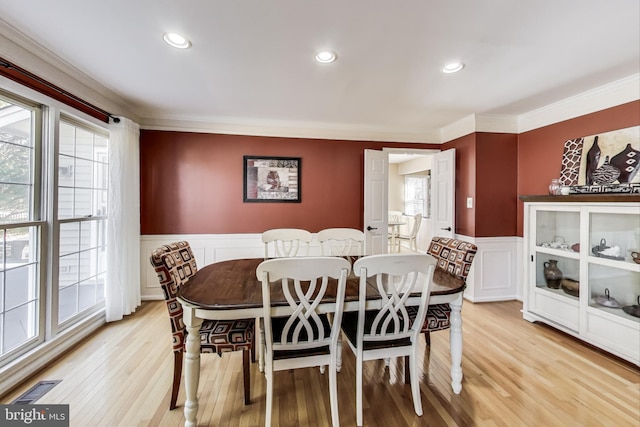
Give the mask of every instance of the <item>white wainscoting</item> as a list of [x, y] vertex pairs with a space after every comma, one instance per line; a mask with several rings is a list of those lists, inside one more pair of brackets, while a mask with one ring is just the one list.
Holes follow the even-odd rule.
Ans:
[[[522, 251], [523, 239], [519, 237], [506, 237], [474, 238], [461, 235], [455, 237], [478, 245], [478, 251], [467, 281], [467, 288], [464, 295], [465, 299], [474, 302], [483, 302], [522, 299]], [[199, 267], [224, 260], [244, 258], [258, 258], [264, 256], [264, 246], [261, 241], [261, 233], [243, 234], [145, 235], [141, 236], [141, 299], [146, 300], [162, 300], [163, 294], [148, 257], [154, 249], [162, 245], [183, 239], [190, 243]], [[320, 255], [320, 248], [315, 237], [310, 246], [310, 255]]]
[[[150, 263], [149, 257], [153, 250], [162, 245], [177, 241], [185, 240], [189, 242], [199, 268], [209, 264], [231, 259], [252, 258], [259, 258], [264, 257], [264, 246], [261, 240], [261, 233], [254, 234], [217, 234], [171, 235], [141, 235], [140, 249], [141, 255], [141, 300], [160, 300], [164, 298], [156, 275]], [[321, 255], [320, 248], [315, 237], [310, 246], [309, 255]]]
[[476, 238], [459, 235], [455, 238], [473, 243], [478, 247], [478, 251], [471, 267], [471, 271], [467, 280], [467, 288], [464, 293], [464, 298], [472, 302], [480, 302], [522, 300], [522, 258], [521, 254], [522, 238], [516, 237], [480, 237]]
[[471, 271], [467, 279], [467, 287], [464, 294], [465, 299], [474, 302], [482, 302], [512, 300], [522, 300], [522, 237], [496, 237], [476, 238], [459, 235], [455, 237], [473, 243], [479, 248], [472, 265]]

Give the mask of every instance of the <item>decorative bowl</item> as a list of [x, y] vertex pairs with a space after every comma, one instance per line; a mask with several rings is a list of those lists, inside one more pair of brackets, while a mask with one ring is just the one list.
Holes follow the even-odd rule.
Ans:
[[561, 282], [561, 287], [564, 292], [570, 295], [577, 297], [579, 297], [579, 281], [567, 278], [563, 278]]

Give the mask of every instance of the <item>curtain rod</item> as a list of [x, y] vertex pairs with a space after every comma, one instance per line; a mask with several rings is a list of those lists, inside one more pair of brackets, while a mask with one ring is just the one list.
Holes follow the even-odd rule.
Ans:
[[[38, 76], [0, 57], [0, 66], [5, 68], [14, 70], [26, 77], [66, 97], [71, 99], [87, 108], [107, 117], [107, 122], [110, 118], [116, 123], [120, 123], [120, 118], [100, 108], [95, 106], [80, 98]], [[36, 86], [31, 88], [37, 90]]]

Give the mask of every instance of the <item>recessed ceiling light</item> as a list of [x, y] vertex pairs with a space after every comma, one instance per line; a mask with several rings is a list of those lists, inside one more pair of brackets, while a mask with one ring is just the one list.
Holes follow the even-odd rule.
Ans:
[[175, 33], [165, 33], [163, 37], [164, 41], [168, 44], [174, 47], [182, 49], [186, 49], [191, 46], [191, 42], [183, 36], [179, 34]]
[[315, 58], [317, 62], [324, 63], [330, 63], [336, 60], [337, 56], [335, 52], [326, 50], [328, 51], [320, 51], [315, 54]]
[[447, 64], [442, 68], [442, 72], [447, 73], [454, 73], [459, 71], [463, 69], [464, 68], [464, 64], [460, 62], [454, 62], [452, 63]]

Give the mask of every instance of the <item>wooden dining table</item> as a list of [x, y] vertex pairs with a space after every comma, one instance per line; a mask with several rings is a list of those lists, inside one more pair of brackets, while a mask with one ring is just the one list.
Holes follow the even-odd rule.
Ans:
[[[221, 320], [251, 318], [261, 318], [263, 314], [262, 285], [256, 274], [256, 268], [265, 259], [238, 259], [219, 262], [208, 265], [199, 270], [179, 289], [177, 298], [183, 307], [184, 322], [187, 330], [186, 349], [184, 362], [186, 399], [184, 410], [186, 427], [195, 427], [197, 423], [198, 399], [197, 394], [200, 372], [200, 351], [199, 330], [204, 319]], [[460, 394], [462, 377], [461, 361], [462, 357], [462, 321], [461, 317], [462, 295], [465, 285], [464, 280], [436, 268], [432, 282], [430, 304], [449, 303], [452, 308], [450, 334], [452, 388], [456, 394]], [[358, 311], [358, 301], [359, 279], [351, 274], [345, 287], [344, 311]], [[281, 308], [283, 316], [288, 314], [290, 309], [281, 291], [273, 289], [271, 296], [271, 301], [275, 316]], [[335, 282], [332, 289], [330, 285], [324, 300], [318, 307], [320, 311], [331, 312], [335, 306]], [[374, 286], [368, 286], [366, 309], [380, 308], [381, 299]], [[264, 367], [261, 360], [260, 371]]]

